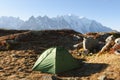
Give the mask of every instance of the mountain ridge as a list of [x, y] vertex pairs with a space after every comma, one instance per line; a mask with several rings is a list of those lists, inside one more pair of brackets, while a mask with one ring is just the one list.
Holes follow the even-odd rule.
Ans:
[[79, 16], [73, 15], [61, 15], [63, 16], [59, 16], [51, 18], [47, 16], [39, 16], [37, 17], [31, 16], [28, 20], [24, 21], [19, 18], [13, 17], [1, 17], [0, 20], [0, 28], [14, 29], [23, 30], [50, 30], [55, 29], [53, 30], [60, 29], [72, 29], [76, 31], [81, 33], [94, 32], [109, 32], [113, 30], [109, 28], [105, 26], [104, 26], [100, 23], [94, 20], [91, 20], [84, 17], [80, 18]]

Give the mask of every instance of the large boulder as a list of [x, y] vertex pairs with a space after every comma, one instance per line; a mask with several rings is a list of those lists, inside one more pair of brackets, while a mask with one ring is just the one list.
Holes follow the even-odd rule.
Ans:
[[115, 39], [113, 35], [111, 35], [107, 37], [105, 41], [107, 42], [105, 43], [107, 43], [114, 40]]
[[87, 51], [92, 52], [96, 49], [97, 49], [99, 42], [98, 40], [93, 38], [94, 37], [86, 37], [88, 38], [84, 38], [83, 41], [83, 49], [85, 50], [89, 50]]
[[114, 44], [114, 39], [115, 39], [113, 35], [111, 35], [107, 37], [105, 41], [106, 43], [102, 48], [99, 53], [100, 54], [101, 54], [106, 51], [110, 50], [110, 49]]
[[120, 38], [116, 38], [118, 39], [115, 39], [115, 44], [120, 44]]
[[115, 39], [115, 43], [113, 47], [112, 47], [110, 52], [112, 53], [119, 54], [120, 54], [120, 38], [116, 38], [118, 39]]

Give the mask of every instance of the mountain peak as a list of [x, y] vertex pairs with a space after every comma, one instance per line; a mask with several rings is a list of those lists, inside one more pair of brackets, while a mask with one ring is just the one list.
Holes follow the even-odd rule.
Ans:
[[28, 19], [36, 19], [34, 18], [36, 17], [32, 16]]
[[19, 18], [9, 17], [1, 17], [0, 20], [0, 28], [16, 29], [21, 29], [26, 30], [26, 29], [30, 30], [28, 29], [33, 30], [47, 30], [51, 29], [49, 30], [54, 29], [72, 29], [82, 33], [93, 32], [100, 32], [113, 31], [109, 28], [104, 26], [98, 22], [93, 20], [91, 20], [85, 17], [80, 17], [73, 14], [68, 14], [66, 15], [59, 16], [52, 18], [51, 18], [47, 16], [46, 15], [41, 17], [41, 16], [36, 17], [32, 16], [26, 21], [20, 20]]

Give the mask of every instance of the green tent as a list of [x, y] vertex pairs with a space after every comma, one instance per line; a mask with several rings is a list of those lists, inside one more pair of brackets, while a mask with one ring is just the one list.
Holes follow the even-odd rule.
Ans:
[[55, 74], [70, 70], [76, 68], [78, 68], [80, 66], [77, 60], [75, 60], [69, 52], [65, 49], [61, 47], [52, 47], [54, 48], [50, 48], [43, 52], [36, 62], [33, 67], [33, 70], [38, 71], [49, 73], [51, 73]]

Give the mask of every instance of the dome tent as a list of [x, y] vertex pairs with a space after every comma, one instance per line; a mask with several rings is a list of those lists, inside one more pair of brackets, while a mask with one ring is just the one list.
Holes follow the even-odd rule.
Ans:
[[50, 48], [43, 52], [36, 62], [33, 67], [33, 70], [38, 71], [49, 73], [55, 74], [60, 73], [66, 71], [70, 71], [68, 70], [74, 69], [80, 67], [80, 66], [79, 62], [75, 59], [73, 57], [67, 50], [61, 47], [52, 47], [54, 48]]

